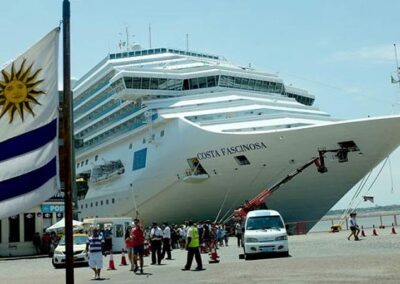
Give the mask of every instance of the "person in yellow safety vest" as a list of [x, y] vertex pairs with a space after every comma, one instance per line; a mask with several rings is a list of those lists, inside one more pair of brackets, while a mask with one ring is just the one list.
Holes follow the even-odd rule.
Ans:
[[188, 224], [190, 227], [187, 232], [187, 239], [186, 248], [188, 252], [187, 255], [187, 261], [185, 267], [181, 270], [186, 271], [190, 270], [193, 259], [193, 256], [195, 256], [197, 266], [195, 270], [204, 270], [202, 265], [202, 261], [199, 246], [200, 246], [198, 229], [197, 228], [193, 221], [189, 221]]

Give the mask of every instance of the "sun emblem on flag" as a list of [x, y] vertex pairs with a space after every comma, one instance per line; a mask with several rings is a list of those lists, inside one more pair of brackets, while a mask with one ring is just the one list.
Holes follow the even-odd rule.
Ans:
[[44, 80], [37, 80], [38, 75], [42, 69], [32, 72], [33, 62], [29, 67], [25, 69], [26, 58], [21, 63], [19, 70], [16, 70], [13, 61], [10, 73], [4, 70], [1, 71], [3, 78], [3, 82], [0, 78], [0, 120], [7, 112], [9, 115], [9, 123], [13, 122], [16, 111], [24, 122], [24, 111], [31, 113], [34, 117], [35, 114], [31, 108], [31, 104], [41, 105], [36, 99], [37, 96], [45, 93], [44, 91], [36, 89]]

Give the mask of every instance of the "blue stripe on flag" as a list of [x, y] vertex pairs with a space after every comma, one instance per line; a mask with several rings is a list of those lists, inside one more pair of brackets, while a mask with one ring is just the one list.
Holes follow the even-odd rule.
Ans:
[[0, 182], [0, 202], [5, 200], [19, 196], [30, 192], [38, 188], [44, 184], [53, 177], [56, 176], [56, 156], [50, 162], [40, 168], [36, 169], [35, 170], [19, 176], [6, 180]]
[[51, 141], [56, 137], [57, 133], [57, 121], [56, 119], [51, 122], [41, 127], [25, 133], [21, 135], [11, 138], [0, 143], [0, 148], [5, 150], [0, 152], [0, 162], [20, 155], [31, 151], [41, 147]]

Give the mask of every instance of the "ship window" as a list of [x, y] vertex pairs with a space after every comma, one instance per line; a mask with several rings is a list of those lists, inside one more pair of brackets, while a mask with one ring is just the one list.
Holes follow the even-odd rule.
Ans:
[[190, 89], [197, 89], [198, 87], [198, 79], [196, 78], [191, 79], [189, 80], [190, 84]]
[[115, 202], [115, 199], [113, 197], [111, 201], [114, 205]]
[[146, 166], [147, 148], [144, 148], [144, 149], [134, 152], [133, 163], [132, 171], [133, 170], [137, 170], [145, 167]]
[[250, 163], [246, 157], [247, 156], [242, 155], [240, 156], [235, 156], [234, 158], [239, 165], [249, 165]]
[[90, 206], [91, 207], [93, 207], [93, 203], [91, 201]]
[[146, 143], [146, 139], [144, 138], [143, 137], [142, 143], [145, 144]]
[[208, 77], [207, 78], [207, 87], [215, 87], [216, 85], [216, 83], [215, 76], [210, 76]]
[[79, 163], [77, 163], [76, 167], [79, 168]]
[[150, 78], [142, 78], [142, 89], [149, 89], [150, 82]]
[[136, 89], [140, 89], [141, 85], [141, 78], [134, 77], [136, 78], [132, 78], [132, 80], [130, 88]]
[[80, 208], [83, 209], [83, 204], [81, 204]]
[[165, 131], [163, 129], [160, 133], [160, 137], [163, 137], [165, 133]]
[[98, 155], [95, 156], [95, 161], [99, 160], [98, 159]]
[[86, 202], [85, 207], [86, 208], [88, 208], [88, 204]]
[[109, 200], [107, 198], [106, 203], [107, 206], [109, 204]]
[[125, 84], [126, 88], [132, 88], [132, 86], [133, 78], [129, 77], [124, 77]]
[[96, 201], [95, 204], [96, 208], [98, 205], [98, 201]]
[[88, 163], [88, 159], [86, 159], [85, 164], [86, 166]]
[[132, 149], [132, 142], [129, 146], [129, 149]]
[[101, 206], [103, 206], [103, 200], [101, 200], [100, 203]]
[[206, 82], [206, 77], [200, 77], [202, 78], [198, 78], [199, 89], [200, 88], [205, 88], [207, 87]]
[[168, 89], [167, 86], [167, 79], [165, 78], [159, 78], [158, 81], [158, 89], [162, 90], [166, 90]]
[[158, 89], [158, 78], [151, 78], [150, 83], [150, 89]]

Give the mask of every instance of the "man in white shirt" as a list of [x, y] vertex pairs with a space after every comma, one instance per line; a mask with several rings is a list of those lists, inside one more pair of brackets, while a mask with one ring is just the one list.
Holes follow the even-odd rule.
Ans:
[[163, 238], [163, 244], [162, 255], [162, 259], [164, 259], [165, 255], [166, 254], [167, 254], [167, 258], [165, 258], [169, 260], [173, 259], [171, 257], [171, 230], [167, 223], [164, 223]]
[[348, 237], [348, 240], [350, 240], [351, 236], [354, 236], [354, 240], [357, 241], [359, 240], [358, 234], [359, 236], [360, 231], [359, 227], [356, 221], [356, 214], [357, 213], [353, 212], [351, 214], [350, 212], [350, 217], [349, 221], [351, 233]]

